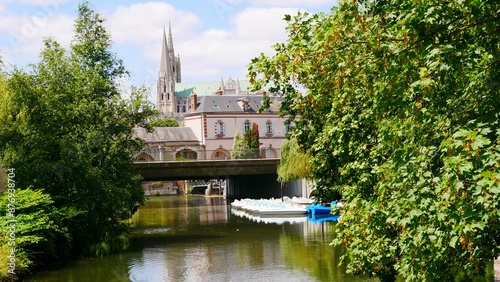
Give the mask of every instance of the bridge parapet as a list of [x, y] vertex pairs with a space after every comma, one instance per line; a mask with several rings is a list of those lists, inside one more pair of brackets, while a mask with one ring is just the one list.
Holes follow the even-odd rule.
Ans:
[[180, 148], [177, 150], [168, 150], [159, 146], [156, 148], [146, 148], [134, 155], [135, 162], [146, 162], [169, 161], [185, 161], [208, 160], [230, 160], [253, 159], [280, 159], [280, 148], [274, 148], [272, 147], [256, 149], [232, 150], [228, 150], [221, 148], [214, 150], [195, 150], [187, 148]]
[[247, 175], [255, 175], [276, 174], [277, 166], [279, 163], [279, 158], [266, 158], [262, 159], [225, 160], [202, 160], [180, 161], [153, 161], [135, 162], [134, 165], [145, 181], [172, 180], [210, 179], [227, 179], [234, 176]]

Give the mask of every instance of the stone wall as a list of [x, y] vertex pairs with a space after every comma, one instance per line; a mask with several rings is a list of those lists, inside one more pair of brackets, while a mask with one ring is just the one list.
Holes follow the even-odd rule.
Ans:
[[142, 185], [146, 196], [156, 196], [173, 195], [177, 195], [183, 191], [184, 190], [183, 181], [156, 181], [152, 182], [143, 182]]

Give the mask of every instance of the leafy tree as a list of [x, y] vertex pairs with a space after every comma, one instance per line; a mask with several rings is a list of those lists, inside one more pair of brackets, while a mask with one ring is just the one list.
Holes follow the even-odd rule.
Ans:
[[[62, 212], [53, 206], [53, 201], [49, 195], [39, 190], [35, 191], [31, 189], [25, 189], [14, 192], [13, 203], [5, 192], [0, 197], [0, 240], [1, 266], [0, 279], [3, 281], [13, 278], [19, 278], [23, 273], [27, 272], [35, 260], [39, 261], [43, 258], [48, 259], [52, 259], [69, 248], [69, 234], [64, 228], [64, 221], [68, 219], [71, 211]], [[13, 265], [10, 265], [12, 257], [15, 261]]]
[[172, 118], [156, 118], [158, 119], [154, 119], [149, 122], [149, 126], [154, 127], [179, 127], [179, 123], [176, 119]]
[[238, 131], [235, 135], [233, 139], [233, 145], [231, 155], [231, 159], [244, 159], [259, 158], [260, 154], [259, 147], [259, 134], [258, 125], [254, 122], [251, 129], [246, 131], [242, 137]]
[[102, 254], [114, 247], [115, 240], [128, 227], [122, 220], [130, 215], [144, 199], [139, 176], [133, 166], [132, 152], [141, 150], [143, 143], [132, 136], [132, 128], [137, 125], [148, 127], [146, 121], [155, 113], [147, 102], [146, 87], [132, 88], [131, 99], [123, 100], [117, 86], [118, 79], [128, 74], [122, 63], [111, 50], [111, 39], [103, 25], [104, 19], [89, 8], [89, 4], [85, 2], [79, 5], [78, 17], [75, 23], [75, 35], [69, 50], [64, 49], [52, 39], [45, 40], [45, 48], [40, 55], [40, 62], [31, 66], [31, 71], [15, 70], [9, 75], [7, 83], [8, 90], [0, 93], [0, 161], [7, 167], [16, 168], [17, 188], [24, 189], [31, 187], [43, 188], [54, 202], [53, 206], [60, 211], [73, 211], [63, 225], [71, 240], [74, 254]]
[[[407, 0], [361, 1], [342, 1], [327, 14], [300, 13], [293, 17], [287, 15], [289, 40], [275, 45], [276, 55], [269, 57], [263, 55], [251, 61], [249, 75], [257, 90], [270, 83], [270, 91], [282, 94], [286, 97], [281, 109], [294, 122], [290, 134], [297, 139], [300, 147], [313, 157], [312, 176], [321, 188], [339, 191], [347, 202], [335, 242], [344, 246], [343, 261], [348, 264], [348, 272], [374, 274], [384, 281], [392, 281], [397, 274], [409, 281], [437, 281], [450, 280], [463, 270], [470, 275], [482, 275], [486, 264], [499, 255], [500, 231], [500, 128], [498, 122], [500, 114], [499, 86], [500, 72], [500, 31], [498, 27], [500, 3], [496, 1], [411, 1]], [[307, 89], [305, 94], [295, 89]]]
[[245, 159], [247, 154], [248, 149], [248, 145], [247, 144], [244, 140], [239, 132], [236, 132], [236, 133], [233, 139], [233, 145], [231, 153], [231, 158], [234, 159]]
[[298, 144], [296, 139], [292, 139], [284, 142], [281, 149], [281, 153], [280, 162], [277, 168], [278, 177], [278, 181], [283, 182], [287, 182], [299, 179], [311, 179], [312, 161], [312, 157], [306, 153], [302, 151]]
[[259, 158], [260, 153], [259, 150], [259, 131], [258, 126], [256, 123], [252, 123], [252, 128], [244, 133], [243, 139], [246, 144], [247, 149], [248, 148], [246, 157], [249, 158]]

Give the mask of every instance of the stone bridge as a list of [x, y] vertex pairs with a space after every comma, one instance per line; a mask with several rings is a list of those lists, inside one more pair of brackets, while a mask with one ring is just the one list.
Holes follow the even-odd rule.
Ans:
[[263, 159], [214, 160], [165, 161], [156, 161], [142, 162], [138, 161], [134, 163], [135, 167], [146, 181], [179, 180], [197, 180], [222, 179], [226, 180], [226, 188], [223, 194], [227, 199], [244, 198], [262, 198], [281, 197], [281, 195], [293, 196], [302, 194], [300, 188], [287, 186], [283, 187], [277, 180], [277, 166], [279, 163], [279, 158], [265, 158]]
[[248, 175], [257, 175], [276, 174], [277, 170], [277, 166], [279, 163], [279, 159], [271, 159], [254, 159], [232, 160], [201, 160], [179, 161], [161, 161], [135, 162], [134, 165], [145, 181], [176, 180], [207, 179], [227, 179], [235, 176]]

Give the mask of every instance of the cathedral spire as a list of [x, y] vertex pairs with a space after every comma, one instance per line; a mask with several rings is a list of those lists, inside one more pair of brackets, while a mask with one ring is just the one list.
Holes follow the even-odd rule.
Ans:
[[173, 36], [172, 38], [172, 36], [171, 25], [169, 21], [169, 29], [168, 46], [168, 50], [171, 56], [174, 56]]
[[167, 41], [165, 28], [164, 27], [162, 46], [161, 58], [160, 65], [160, 71], [159, 76], [162, 77], [171, 77], [172, 64], [171, 63], [170, 56], [168, 50], [168, 45]]

